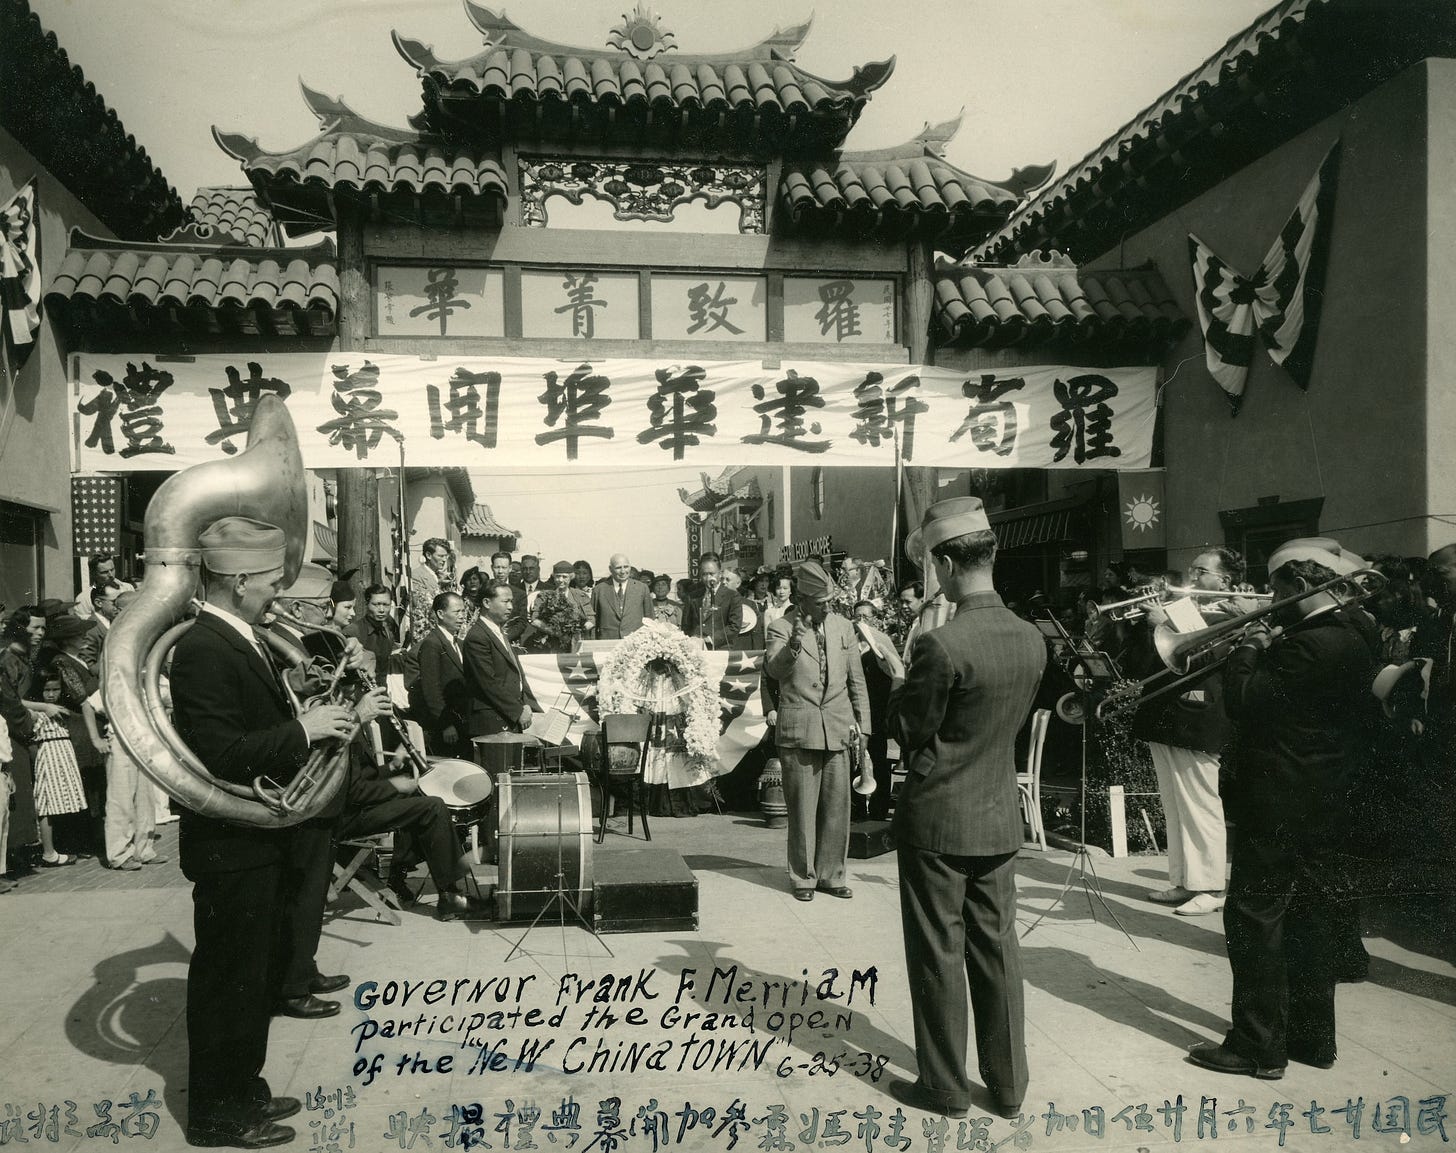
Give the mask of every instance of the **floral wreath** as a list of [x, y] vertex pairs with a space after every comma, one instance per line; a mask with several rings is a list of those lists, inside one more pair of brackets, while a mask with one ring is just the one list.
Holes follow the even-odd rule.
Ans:
[[601, 715], [639, 711], [659, 700], [660, 677], [669, 677], [673, 689], [669, 696], [682, 704], [683, 738], [689, 758], [700, 766], [715, 759], [723, 705], [716, 688], [709, 682], [704, 652], [678, 629], [648, 619], [610, 652], [600, 667], [597, 699]]

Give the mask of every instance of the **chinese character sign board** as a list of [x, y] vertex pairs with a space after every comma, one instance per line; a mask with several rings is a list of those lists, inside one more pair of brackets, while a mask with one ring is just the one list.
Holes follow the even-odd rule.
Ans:
[[685, 276], [658, 274], [652, 277], [652, 337], [657, 340], [698, 340], [764, 342], [767, 338], [767, 277], [705, 276]]
[[500, 269], [443, 265], [381, 266], [375, 267], [375, 332], [380, 336], [499, 337], [504, 335], [504, 277]]
[[887, 279], [819, 278], [786, 277], [784, 283], [784, 338], [786, 342], [845, 344], [895, 344], [895, 281]]
[[73, 550], [79, 556], [112, 556], [120, 553], [121, 501], [121, 481], [120, 477], [74, 476], [72, 480], [72, 516]]
[[628, 467], [679, 463], [707, 469], [735, 464], [893, 465], [897, 451], [902, 463], [940, 468], [1049, 468], [1146, 469], [1151, 465], [1156, 369], [1019, 366], [999, 373], [897, 363], [787, 361], [766, 369], [762, 360], [595, 359], [583, 354], [561, 359], [460, 355], [425, 361], [414, 355], [357, 352], [215, 355], [168, 361], [132, 354], [82, 354], [73, 399], [77, 472], [98, 473], [179, 468], [241, 452], [258, 398], [271, 394], [285, 401], [298, 431], [304, 463], [310, 468], [375, 467], [397, 463], [401, 443], [410, 457], [442, 467], [515, 467], [576, 463]]
[[619, 273], [584, 270], [523, 270], [521, 278], [522, 335], [527, 338], [636, 339], [640, 336], [639, 298], [639, 279], [635, 273]]

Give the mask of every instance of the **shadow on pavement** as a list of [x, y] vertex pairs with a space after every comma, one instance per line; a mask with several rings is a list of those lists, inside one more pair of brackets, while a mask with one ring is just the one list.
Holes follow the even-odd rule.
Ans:
[[[187, 985], [185, 968], [190, 959], [190, 951], [169, 932], [156, 943], [99, 960], [94, 969], [95, 983], [81, 995], [66, 1017], [66, 1037], [77, 1050], [97, 1060], [146, 1068], [163, 1079], [164, 1102], [180, 1126], [186, 1113], [183, 1100], [186, 1077], [187, 1050], [185, 1044], [162, 1045], [164, 1038], [185, 1014]], [[138, 980], [140, 971], [151, 966], [178, 966], [179, 974]]]

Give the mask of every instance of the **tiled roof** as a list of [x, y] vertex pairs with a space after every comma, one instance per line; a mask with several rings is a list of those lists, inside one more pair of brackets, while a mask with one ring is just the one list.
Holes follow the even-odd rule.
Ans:
[[476, 502], [461, 527], [461, 535], [468, 537], [503, 538], [520, 538], [521, 532], [503, 527], [496, 521], [488, 504]]
[[706, 473], [700, 473], [701, 487], [694, 492], [683, 488], [678, 489], [680, 500], [695, 511], [708, 512], [734, 501], [748, 504], [762, 501], [761, 488], [756, 474], [751, 474], [745, 484], [737, 484], [739, 475], [748, 470], [747, 466], [729, 466], [716, 478], [712, 478]]
[[1015, 267], [990, 267], [967, 263], [940, 262], [934, 271], [935, 315], [943, 343], [973, 347], [1052, 344], [1159, 349], [1179, 338], [1190, 326], [1155, 268], [1097, 271], [1079, 270], [1064, 260], [1028, 258]]
[[[616, 126], [633, 133], [660, 116], [667, 127], [721, 131], [737, 137], [841, 142], [871, 96], [893, 73], [894, 59], [857, 66], [848, 80], [831, 81], [808, 73], [792, 61], [810, 28], [808, 23], [780, 32], [740, 52], [708, 55], [680, 55], [672, 48], [672, 34], [663, 32], [641, 9], [608, 39], [622, 50], [582, 48], [540, 40], [489, 8], [464, 0], [466, 13], [485, 41], [485, 51], [455, 62], [441, 59], [429, 45], [394, 34], [396, 49], [417, 71], [423, 83], [426, 119], [435, 127], [452, 120], [495, 128], [500, 114], [482, 112], [481, 105], [504, 104], [519, 108], [514, 127], [547, 136], [558, 130], [579, 132], [584, 113], [599, 113], [587, 132], [611, 134]], [[617, 125], [617, 109], [627, 113]]]
[[1028, 192], [1051, 177], [1053, 165], [1017, 169], [1006, 181], [989, 182], [945, 162], [945, 146], [961, 125], [961, 116], [925, 129], [910, 142], [877, 151], [843, 152], [833, 160], [794, 162], [786, 165], [779, 189], [790, 222], [799, 227], [841, 227], [861, 232], [879, 228], [898, 233], [920, 231], [936, 237], [942, 247], [961, 252], [999, 226]]
[[281, 232], [271, 214], [250, 188], [204, 187], [197, 190], [189, 208], [196, 226], [222, 235], [256, 248], [282, 246]]
[[1425, 57], [1456, 55], [1456, 25], [1449, 0], [1404, 0], [1397, 5], [1361, 0], [1284, 0], [1251, 24], [1024, 206], [972, 252], [976, 259], [1004, 261], [1039, 248], [1055, 247], [1085, 261], [1110, 249], [1121, 236], [1148, 224]]
[[54, 35], [45, 31], [25, 0], [0, 0], [0, 125], [71, 192], [108, 228], [120, 236], [149, 241], [186, 223], [187, 212], [179, 196], [78, 66], [73, 66]]
[[343, 193], [438, 203], [454, 212], [456, 196], [499, 219], [507, 196], [505, 174], [493, 150], [451, 141], [434, 134], [379, 125], [354, 113], [342, 100], [331, 99], [304, 86], [304, 100], [320, 122], [320, 134], [302, 145], [280, 152], [267, 152], [253, 138], [213, 129], [214, 138], [223, 150], [239, 161], [263, 202], [291, 235], [333, 226], [333, 194]]
[[45, 295], [46, 307], [73, 329], [179, 330], [196, 332], [325, 336], [335, 334], [339, 295], [338, 274], [333, 243], [326, 240], [310, 247], [260, 249], [238, 244], [224, 246], [176, 243], [134, 244], [97, 238], [73, 229], [67, 255]]

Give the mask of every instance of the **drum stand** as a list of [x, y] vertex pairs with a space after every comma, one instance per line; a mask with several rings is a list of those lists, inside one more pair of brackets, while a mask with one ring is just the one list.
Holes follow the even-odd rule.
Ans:
[[1021, 935], [1024, 940], [1046, 917], [1049, 913], [1063, 902], [1073, 885], [1080, 881], [1089, 902], [1089, 909], [1094, 923], [1097, 918], [1095, 899], [1137, 952], [1141, 950], [1107, 902], [1101, 889], [1086, 840], [1087, 786], [1087, 753], [1090, 729], [1094, 720], [1098, 697], [1091, 692], [1083, 691], [1079, 693], [1083, 717], [1081, 728], [1080, 824], [1079, 839], [1064, 885], [1054, 900]]
[[514, 944], [505, 959], [506, 964], [519, 952], [526, 953], [522, 947], [526, 939], [553, 905], [557, 907], [558, 919], [562, 934], [562, 952], [563, 962], [567, 958], [565, 929], [566, 925], [566, 914], [569, 909], [575, 922], [601, 944], [609, 957], [615, 955], [589, 923], [565, 887], [564, 855], [562, 846], [564, 831], [563, 802], [559, 792], [557, 798], [557, 834], [556, 838], [557, 866], [555, 889], [522, 935]]

